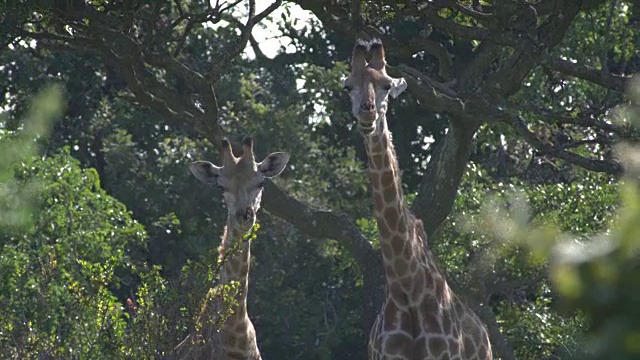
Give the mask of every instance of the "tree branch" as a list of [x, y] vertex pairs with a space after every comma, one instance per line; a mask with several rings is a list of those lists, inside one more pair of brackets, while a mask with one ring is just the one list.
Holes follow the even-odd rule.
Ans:
[[419, 35], [411, 40], [411, 46], [415, 49], [422, 49], [437, 59], [439, 66], [439, 75], [445, 79], [451, 79], [453, 75], [453, 63], [452, 56], [440, 43], [429, 38], [428, 37]]
[[248, 19], [245, 25], [241, 27], [241, 37], [234, 43], [232, 43], [227, 46], [221, 51], [221, 55], [214, 60], [210, 71], [207, 73], [206, 78], [213, 82], [218, 78], [222, 67], [230, 63], [232, 59], [238, 57], [246, 47], [248, 43], [254, 26], [265, 18], [278, 8], [282, 4], [282, 0], [277, 0], [259, 14], [255, 15], [255, 0], [250, 0], [249, 8], [249, 14]]
[[537, 35], [538, 39], [531, 39], [527, 36], [519, 36], [519, 40], [516, 47], [516, 51], [504, 64], [500, 69], [487, 78], [481, 92], [486, 94], [490, 94], [494, 98], [502, 97], [507, 98], [519, 90], [522, 84], [522, 80], [531, 70], [535, 66], [542, 60], [546, 51], [555, 47], [562, 39], [573, 20], [577, 16], [579, 9], [579, 4], [570, 1], [562, 2], [563, 8], [557, 9], [556, 13], [548, 18], [537, 30]]
[[478, 125], [465, 124], [465, 120], [452, 121], [449, 130], [442, 141], [435, 150], [425, 170], [424, 175], [417, 192], [417, 196], [412, 204], [411, 211], [423, 221], [427, 237], [430, 242], [438, 228], [450, 213], [454, 203], [461, 179], [468, 162], [469, 156], [473, 147], [473, 137]]
[[360, 231], [348, 214], [323, 210], [314, 209], [293, 198], [285, 193], [271, 181], [267, 181], [263, 198], [265, 210], [293, 224], [306, 235], [316, 238], [326, 238], [338, 240], [352, 253], [354, 258], [361, 268], [366, 268], [371, 257], [379, 257], [379, 253], [375, 250], [367, 239]]
[[453, 8], [470, 17], [478, 19], [490, 19], [494, 17], [493, 15], [477, 11], [477, 10], [470, 8], [456, 0], [447, 0], [448, 5]]
[[532, 146], [542, 154], [549, 155], [568, 162], [591, 171], [602, 172], [614, 175], [619, 175], [623, 172], [623, 168], [619, 163], [611, 161], [606, 161], [594, 159], [590, 159], [574, 153], [547, 144], [537, 137], [534, 133], [529, 130], [521, 116], [517, 116], [511, 119], [510, 126]]
[[357, 227], [351, 217], [344, 213], [314, 209], [286, 194], [271, 181], [266, 181], [263, 199], [264, 208], [272, 214], [291, 223], [304, 234], [311, 237], [333, 239], [339, 242], [351, 255], [355, 260], [363, 275], [363, 289], [367, 300], [363, 308], [363, 321], [364, 329], [370, 329], [373, 325], [377, 313], [384, 303], [384, 289], [385, 285], [381, 254], [378, 250], [374, 249], [368, 240]]
[[[132, 38], [115, 32], [111, 34], [96, 34], [103, 39], [113, 39], [113, 48], [107, 44], [97, 44], [105, 56], [111, 57], [115, 63], [119, 64], [120, 69], [131, 90], [139, 101], [165, 116], [169, 120], [177, 124], [184, 122], [188, 124], [198, 132], [203, 135], [219, 134], [223, 131], [217, 123], [217, 109], [207, 104], [206, 108], [208, 112], [204, 113], [196, 107], [194, 102], [172, 89], [158, 81], [155, 77], [147, 75], [144, 70], [139, 69], [145, 69], [144, 59], [150, 57], [141, 50], [139, 45]], [[191, 82], [199, 87], [200, 91], [212, 91], [198, 75], [180, 63], [151, 57], [151, 61], [156, 61], [171, 67], [178, 76], [183, 75], [185, 82]], [[119, 47], [120, 52], [114, 48]]]
[[466, 89], [470, 92], [478, 87], [483, 75], [487, 73], [492, 63], [498, 55], [501, 49], [500, 47], [491, 40], [487, 39], [481, 43], [474, 53], [475, 55], [462, 70], [457, 77], [460, 87]]
[[402, 74], [406, 81], [411, 92], [417, 99], [421, 101], [421, 106], [431, 109], [436, 112], [448, 112], [457, 115], [462, 115], [465, 109], [463, 101], [459, 98], [457, 93], [446, 85], [438, 82], [417, 70], [404, 64], [401, 64], [396, 67], [387, 66], [392, 74], [396, 71]]
[[536, 109], [525, 109], [539, 115], [542, 120], [548, 123], [556, 122], [562, 124], [569, 124], [586, 127], [592, 127], [615, 134], [623, 138], [629, 137], [631, 132], [631, 128], [609, 123], [596, 119], [596, 114], [592, 115], [587, 113], [585, 116], [580, 116], [584, 110], [577, 115], [573, 115], [568, 112], [566, 113], [555, 112], [544, 108], [538, 108]]
[[427, 22], [440, 30], [444, 32], [460, 38], [474, 40], [483, 40], [490, 36], [489, 30], [485, 28], [458, 24], [453, 21], [443, 18], [439, 15], [437, 9], [428, 5], [420, 14]]
[[592, 68], [588, 66], [557, 58], [550, 56], [548, 56], [544, 59], [543, 66], [548, 69], [589, 81], [602, 86], [608, 88], [621, 92], [625, 91], [626, 84], [630, 77], [622, 76], [613, 74]]

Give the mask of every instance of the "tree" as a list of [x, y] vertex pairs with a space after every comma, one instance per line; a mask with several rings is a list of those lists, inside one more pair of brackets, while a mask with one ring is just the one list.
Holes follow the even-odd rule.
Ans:
[[[355, 36], [382, 37], [395, 75], [406, 76], [411, 96], [393, 105], [389, 115], [408, 190], [416, 195], [411, 207], [424, 222], [431, 240], [442, 259], [450, 242], [446, 230], [465, 172], [477, 166], [484, 176], [468, 178], [477, 188], [493, 182], [519, 183], [527, 187], [577, 182], [584, 170], [619, 176], [623, 167], [612, 158], [611, 146], [616, 140], [637, 138], [637, 131], [611, 117], [608, 109], [622, 101], [622, 92], [629, 74], [638, 70], [638, 57], [632, 44], [637, 37], [638, 5], [622, 1], [543, 1], [536, 3], [506, 0], [480, 4], [464, 1], [411, 2], [333, 2], [301, 0], [295, 3], [314, 14], [316, 26], [297, 31], [286, 16], [280, 29], [297, 46], [294, 54], [281, 53], [271, 60], [261, 55], [251, 31], [283, 2], [277, 1], [259, 13], [253, 0], [246, 7], [192, 2], [58, 2], [48, 8], [33, 2], [7, 12], [4, 41], [15, 48], [1, 56], [11, 59], [3, 69], [10, 104], [18, 109], [35, 72], [28, 67], [63, 78], [70, 84], [70, 111], [52, 148], [72, 139], [80, 148], [74, 155], [97, 168], [104, 186], [139, 214], [152, 234], [151, 260], [168, 265], [161, 244], [171, 242], [178, 253], [173, 270], [208, 244], [199, 230], [216, 219], [207, 206], [205, 197], [190, 190], [180, 164], [212, 147], [200, 135], [215, 144], [223, 134], [238, 136], [243, 130], [260, 134], [263, 148], [279, 146], [297, 151], [292, 170], [297, 178], [267, 184], [264, 199], [265, 210], [296, 227], [295, 240], [333, 239], [344, 248], [362, 273], [362, 343], [381, 301], [381, 261], [375, 246], [375, 233], [367, 233], [368, 202], [361, 164], [352, 160], [364, 154], [354, 134], [346, 100], [341, 98], [339, 80]], [[477, 305], [491, 329], [494, 345], [502, 358], [513, 358], [512, 344], [503, 336], [498, 321], [505, 312], [484, 301]], [[446, 259], [447, 265], [460, 264], [459, 276], [469, 273], [475, 256], [485, 244], [468, 238], [456, 256]], [[494, 275], [489, 271], [482, 280], [489, 291], [515, 292]], [[321, 103], [329, 122], [302, 123], [299, 118], [318, 117], [314, 104]], [[255, 61], [239, 57], [248, 45], [256, 51]], [[43, 61], [25, 60], [27, 52], [38, 54]], [[339, 196], [323, 193], [322, 189], [340, 188]], [[296, 79], [305, 79], [301, 94], [297, 92]], [[435, 142], [425, 150], [425, 136], [431, 136]], [[337, 255], [335, 264], [354, 264]], [[33, 48], [20, 41], [36, 39]], [[183, 242], [194, 248], [183, 252]], [[485, 293], [484, 300], [500, 294]], [[337, 246], [327, 246], [334, 255]]]

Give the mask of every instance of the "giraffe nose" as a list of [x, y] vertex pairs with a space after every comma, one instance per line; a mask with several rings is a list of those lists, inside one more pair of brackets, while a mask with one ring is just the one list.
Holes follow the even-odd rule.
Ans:
[[371, 101], [366, 101], [362, 103], [360, 108], [362, 112], [368, 112], [368, 113], [376, 111], [375, 110], [375, 103]]

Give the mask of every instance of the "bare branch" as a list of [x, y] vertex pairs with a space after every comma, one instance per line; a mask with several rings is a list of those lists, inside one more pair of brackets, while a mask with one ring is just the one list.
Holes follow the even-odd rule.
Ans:
[[622, 76], [613, 74], [592, 68], [592, 67], [557, 58], [551, 56], [547, 56], [544, 61], [543, 66], [551, 70], [557, 71], [564, 74], [572, 76], [598, 84], [604, 87], [612, 89], [624, 93], [626, 84], [630, 77]]
[[282, 0], [277, 0], [259, 14], [254, 17], [252, 22], [251, 25], [252, 26], [260, 22], [265, 18], [275, 11], [282, 3]]
[[411, 40], [411, 46], [415, 49], [422, 49], [436, 58], [439, 64], [439, 75], [445, 79], [451, 79], [453, 75], [453, 56], [438, 42], [423, 36], [417, 36]]
[[491, 94], [495, 97], [508, 97], [518, 91], [522, 85], [522, 80], [531, 70], [535, 66], [542, 60], [546, 49], [551, 49], [557, 45], [562, 39], [573, 20], [577, 16], [579, 9], [579, 4], [572, 2], [562, 2], [562, 8], [558, 12], [549, 17], [538, 29], [538, 35], [539, 39], [534, 41], [526, 37], [519, 37], [517, 40], [516, 50], [514, 54], [505, 61], [502, 67], [486, 79], [482, 88], [482, 93]]
[[[182, 50], [186, 42], [188, 36], [193, 29], [194, 25], [198, 22], [193, 18], [189, 20], [185, 26], [182, 34], [177, 42], [175, 49], [174, 47], [173, 55], [174, 57], [178, 55]], [[178, 24], [179, 24], [180, 19], [178, 19], [174, 24], [174, 26]]]
[[311, 237], [333, 239], [337, 241], [353, 256], [363, 275], [363, 291], [366, 295], [366, 301], [363, 305], [363, 329], [370, 329], [374, 322], [376, 315], [383, 303], [385, 293], [384, 289], [385, 285], [381, 254], [378, 250], [374, 249], [369, 241], [360, 231], [351, 217], [344, 213], [314, 209], [288, 195], [270, 181], [266, 181], [263, 203], [265, 210], [291, 223], [304, 234]]
[[[136, 99], [152, 109], [163, 115], [168, 120], [173, 120], [178, 124], [185, 123], [190, 124], [193, 128], [198, 128], [195, 114], [187, 110], [179, 100], [178, 98], [169, 96], [167, 92], [160, 90], [164, 86], [155, 82], [154, 83], [161, 88], [151, 86], [148, 82], [150, 79], [141, 79], [141, 75], [136, 71], [135, 66], [132, 62], [126, 62], [120, 59], [117, 62], [124, 77], [129, 87], [136, 97]], [[201, 130], [200, 134], [207, 134]]]
[[476, 10], [468, 7], [462, 4], [456, 0], [447, 0], [449, 6], [453, 8], [470, 17], [478, 19], [490, 19], [494, 17], [492, 14], [483, 13]]
[[481, 43], [475, 52], [475, 56], [469, 62], [466, 67], [464, 67], [457, 77], [460, 86], [469, 90], [476, 89], [482, 77], [490, 67], [492, 63], [498, 55], [501, 48], [491, 40], [487, 39]]
[[451, 20], [445, 19], [440, 16], [435, 8], [431, 7], [426, 7], [424, 11], [421, 13], [422, 17], [426, 19], [428, 23], [445, 32], [460, 38], [480, 40], [486, 39], [490, 34], [489, 30], [485, 28], [462, 25], [458, 24]]
[[[535, 276], [529, 277], [520, 277], [516, 278], [511, 274], [486, 274], [490, 275], [478, 280], [483, 281], [485, 287], [483, 290], [483, 298], [488, 299], [494, 295], [505, 295], [507, 298], [512, 297], [512, 293], [518, 289], [525, 287], [530, 288], [540, 286], [540, 284], [543, 280], [547, 279], [548, 275], [546, 272], [541, 270]], [[490, 282], [486, 280], [491, 280]]]
[[227, 10], [238, 4], [242, 0], [237, 0], [230, 3], [219, 4], [217, 1], [214, 8], [208, 0], [207, 5], [207, 11], [196, 13], [185, 13], [180, 10], [180, 16], [169, 26], [172, 30], [185, 20], [187, 20], [187, 22], [173, 52], [173, 57], [177, 56], [182, 49], [188, 36], [196, 25], [206, 22], [218, 23]]
[[602, 121], [590, 116], [576, 116], [569, 114], [559, 113], [544, 109], [540, 109], [536, 111], [546, 122], [554, 122], [565, 124], [570, 124], [587, 127], [592, 127], [612, 133], [624, 138], [628, 137], [631, 129]]
[[263, 199], [265, 209], [271, 213], [291, 223], [308, 236], [316, 238], [325, 238], [337, 240], [350, 251], [356, 261], [362, 269], [367, 268], [371, 258], [380, 257], [379, 252], [375, 250], [366, 238], [355, 225], [355, 222], [348, 214], [314, 209], [289, 196], [269, 180], [267, 180]]
[[76, 44], [87, 43], [91, 40], [87, 38], [79, 36], [66, 36], [52, 33], [48, 32], [31, 32], [26, 30], [20, 29], [19, 34], [23, 37], [30, 38], [36, 40], [55, 41], [63, 43]]
[[598, 144], [607, 145], [611, 145], [614, 141], [610, 139], [597, 138], [595, 139], [587, 139], [570, 142], [566, 144], [560, 145], [559, 148], [563, 150], [580, 147], [585, 145]]
[[513, 127], [515, 131], [537, 150], [543, 154], [552, 156], [591, 171], [602, 172], [614, 175], [620, 175], [623, 171], [622, 166], [617, 162], [594, 159], [590, 159], [574, 153], [558, 148], [546, 143], [529, 130], [521, 116], [518, 116], [513, 118], [509, 124]]
[[392, 72], [395, 70], [401, 73], [407, 82], [409, 88], [414, 96], [421, 101], [421, 105], [437, 112], [448, 112], [453, 114], [460, 115], [464, 113], [464, 104], [455, 91], [447, 86], [434, 80], [417, 70], [407, 65], [401, 64], [395, 68], [389, 67]]
[[213, 66], [206, 76], [207, 79], [213, 80], [217, 78], [220, 72], [221, 66], [225, 66], [233, 59], [240, 55], [247, 45], [254, 26], [276, 10], [282, 3], [282, 0], [277, 0], [259, 14], [255, 15], [255, 0], [251, 0], [248, 19], [245, 25], [241, 27], [241, 34], [240, 39], [226, 47], [221, 53], [213, 62]]
[[267, 59], [267, 57], [262, 51], [259, 46], [259, 44], [253, 35], [250, 35], [249, 40], [250, 45], [255, 54], [256, 58], [261, 59]]

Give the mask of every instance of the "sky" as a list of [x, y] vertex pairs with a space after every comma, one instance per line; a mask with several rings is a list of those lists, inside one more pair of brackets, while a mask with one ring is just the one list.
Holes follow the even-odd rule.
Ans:
[[[289, 44], [289, 40], [281, 35], [283, 34], [278, 31], [277, 23], [285, 11], [285, 8], [289, 9], [292, 18], [299, 20], [294, 23], [294, 28], [299, 30], [308, 25], [309, 20], [316, 17], [310, 11], [306, 11], [296, 4], [286, 3], [273, 12], [271, 16], [272, 21], [266, 19], [254, 27], [253, 32], [254, 37], [259, 44], [260, 49], [267, 57], [272, 58], [276, 56], [279, 48], [284, 45], [287, 53], [295, 52], [295, 48]], [[256, 14], [261, 12], [273, 2], [268, 0], [256, 0]], [[255, 56], [253, 51], [249, 45], [244, 54], [252, 59]]]

